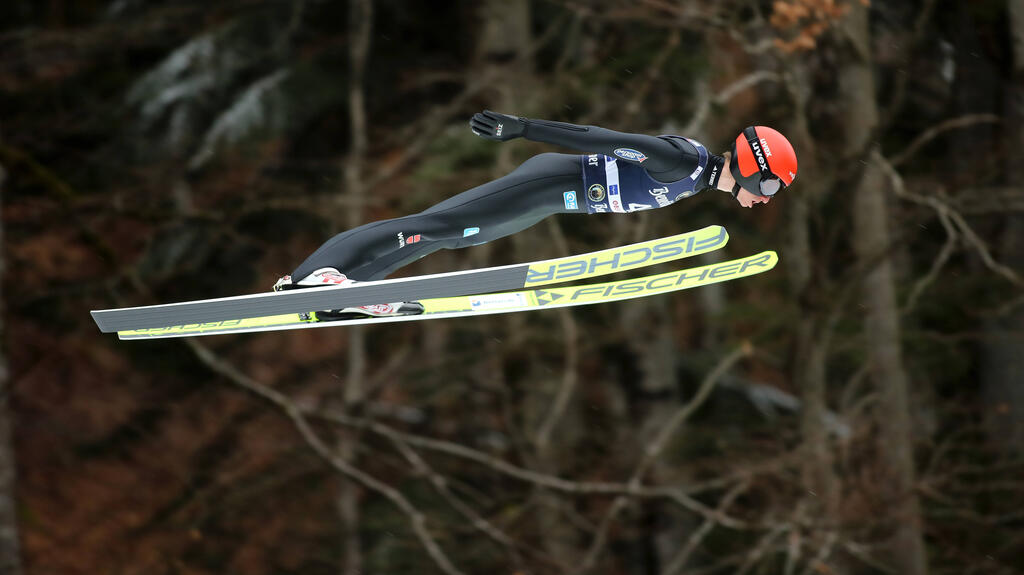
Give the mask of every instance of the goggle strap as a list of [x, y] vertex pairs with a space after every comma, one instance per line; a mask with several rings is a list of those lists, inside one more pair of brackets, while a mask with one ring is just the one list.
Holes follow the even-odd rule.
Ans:
[[751, 153], [755, 156], [755, 161], [761, 173], [762, 178], [766, 178], [774, 175], [767, 164], [767, 158], [764, 165], [762, 165], [756, 161], [756, 149], [761, 148], [762, 156], [764, 153], [755, 129], [753, 127], [744, 128], [744, 135], [746, 138], [751, 149]]

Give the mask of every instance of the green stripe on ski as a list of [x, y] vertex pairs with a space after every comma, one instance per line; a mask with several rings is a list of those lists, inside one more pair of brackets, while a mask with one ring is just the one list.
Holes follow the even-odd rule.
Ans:
[[423, 314], [417, 315], [322, 322], [303, 320], [300, 314], [291, 314], [170, 327], [118, 332], [121, 339], [142, 339], [280, 330], [353, 325], [367, 323], [385, 323], [532, 311], [542, 309], [596, 304], [657, 295], [747, 277], [768, 271], [775, 267], [779, 257], [772, 251], [766, 251], [752, 256], [693, 268], [679, 270], [632, 279], [574, 286], [420, 300], [426, 310]]

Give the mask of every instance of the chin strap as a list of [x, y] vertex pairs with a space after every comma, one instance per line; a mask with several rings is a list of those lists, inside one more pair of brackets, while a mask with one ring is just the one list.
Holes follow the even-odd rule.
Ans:
[[731, 192], [732, 195], [735, 199], [738, 195], [738, 193], [741, 189], [741, 187], [738, 183], [734, 183], [734, 185]]

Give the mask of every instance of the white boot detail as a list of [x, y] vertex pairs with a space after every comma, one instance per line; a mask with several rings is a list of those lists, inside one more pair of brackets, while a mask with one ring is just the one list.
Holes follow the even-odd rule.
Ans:
[[335, 285], [343, 285], [357, 283], [353, 280], [348, 279], [346, 275], [332, 267], [324, 267], [316, 270], [309, 275], [298, 282], [297, 285], [306, 286]]
[[[388, 304], [376, 304], [317, 312], [317, 317], [322, 320], [327, 321], [357, 316], [381, 317], [422, 313], [424, 307], [416, 302], [396, 302]], [[336, 268], [324, 267], [316, 270], [298, 282], [293, 284], [291, 276], [285, 276], [279, 279], [274, 286], [274, 292], [302, 287], [343, 286], [351, 286], [360, 282], [350, 279]]]

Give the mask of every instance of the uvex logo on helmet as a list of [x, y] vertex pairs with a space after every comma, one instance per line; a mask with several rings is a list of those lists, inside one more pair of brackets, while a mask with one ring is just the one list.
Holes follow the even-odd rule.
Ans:
[[768, 166], [768, 162], [762, 150], [760, 143], [756, 141], [752, 141], [750, 145], [760, 168], [763, 169], [767, 168], [770, 169]]
[[[797, 158], [792, 145], [780, 132], [765, 126], [749, 126], [734, 141], [731, 148], [732, 160], [729, 165], [730, 171], [739, 186], [756, 195], [772, 195], [771, 188], [787, 187], [792, 184], [797, 172]], [[773, 186], [762, 187], [762, 181], [767, 182], [772, 181]]]

